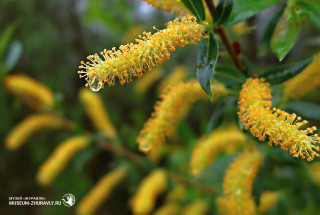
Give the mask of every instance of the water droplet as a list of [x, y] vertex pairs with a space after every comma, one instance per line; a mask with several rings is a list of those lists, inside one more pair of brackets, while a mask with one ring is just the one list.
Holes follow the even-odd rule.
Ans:
[[90, 85], [89, 83], [89, 85], [90, 89], [94, 92], [96, 92], [100, 90], [102, 86], [102, 83], [96, 75], [95, 78], [94, 76], [92, 80]]

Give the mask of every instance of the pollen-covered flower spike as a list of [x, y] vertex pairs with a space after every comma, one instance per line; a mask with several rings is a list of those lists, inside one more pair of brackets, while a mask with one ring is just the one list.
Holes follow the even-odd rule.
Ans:
[[175, 51], [177, 46], [184, 47], [185, 45], [194, 44], [199, 41], [202, 36], [201, 28], [204, 26], [197, 24], [195, 17], [189, 16], [187, 17], [183, 17], [181, 20], [177, 19], [168, 23], [167, 28], [159, 31], [153, 34], [144, 32], [137, 40], [136, 38], [137, 44], [129, 44], [120, 46], [118, 50], [115, 48], [101, 52], [102, 57], [97, 54], [88, 56], [89, 62], [86, 63], [82, 61], [78, 71], [80, 78], [85, 77], [87, 82], [86, 86], [91, 88], [94, 91], [98, 91], [99, 89], [104, 87], [104, 83], [106, 83], [110, 86], [114, 86], [117, 77], [121, 85], [131, 82], [133, 77], [141, 77], [145, 72], [152, 71], [153, 68], [162, 64], [164, 60], [170, 58], [170, 52]]
[[252, 195], [253, 180], [255, 178], [259, 168], [262, 163], [263, 156], [256, 150], [248, 151], [243, 153], [237, 158], [234, 161], [228, 168], [225, 175], [223, 183], [223, 198], [218, 198], [217, 203], [219, 210], [220, 214], [225, 215], [255, 215], [257, 210]]
[[319, 154], [315, 151], [319, 151], [319, 147], [314, 144], [320, 143], [320, 139], [317, 134], [312, 134], [317, 130], [315, 126], [300, 131], [300, 127], [307, 124], [307, 120], [303, 120], [295, 114], [290, 114], [275, 108], [271, 108], [271, 101], [267, 100], [271, 98], [271, 91], [268, 83], [265, 83], [263, 79], [248, 79], [246, 83], [241, 88], [239, 106], [240, 110], [238, 113], [240, 120], [244, 123], [245, 129], [250, 129], [251, 134], [259, 138], [259, 140], [264, 141], [268, 137], [270, 146], [273, 142], [276, 146], [279, 144], [282, 149], [290, 152], [293, 157], [300, 157], [309, 161], [313, 160], [315, 156], [319, 157]]

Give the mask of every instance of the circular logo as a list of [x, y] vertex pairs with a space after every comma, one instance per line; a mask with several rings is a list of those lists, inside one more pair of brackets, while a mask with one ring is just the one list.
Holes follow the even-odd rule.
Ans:
[[62, 199], [63, 204], [68, 207], [70, 207], [74, 205], [75, 203], [75, 196], [69, 193], [67, 194], [65, 194]]

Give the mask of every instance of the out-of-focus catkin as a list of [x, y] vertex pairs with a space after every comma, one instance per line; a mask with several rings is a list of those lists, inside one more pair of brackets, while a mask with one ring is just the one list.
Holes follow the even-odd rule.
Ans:
[[[208, 98], [204, 92], [197, 81], [193, 80], [186, 83], [179, 83], [175, 85], [166, 93], [162, 95], [162, 101], [156, 103], [155, 110], [152, 114], [150, 119], [146, 122], [137, 140], [140, 150], [146, 152], [150, 151], [154, 146], [163, 144], [165, 142], [165, 138], [169, 136], [174, 129], [176, 124], [178, 120], [179, 113], [184, 106], [191, 104], [201, 99]], [[223, 95], [225, 95], [226, 91], [225, 86], [219, 83], [215, 83], [213, 86], [213, 91], [214, 99], [216, 99]]]
[[161, 82], [157, 88], [157, 93], [160, 94], [166, 91], [167, 88], [169, 88], [177, 83], [181, 82], [185, 78], [187, 74], [186, 71], [186, 67], [182, 65], [179, 65], [174, 68], [173, 72], [166, 76], [165, 79], [161, 81]]
[[70, 138], [60, 144], [54, 151], [50, 156], [41, 166], [37, 174], [37, 179], [38, 183], [44, 186], [45, 186], [49, 185], [66, 166], [69, 161], [76, 152], [86, 147], [89, 141], [89, 138], [84, 136], [78, 136], [76, 137]]
[[179, 213], [180, 207], [178, 203], [176, 202], [169, 202], [167, 203], [166, 203], [162, 206], [156, 211], [155, 211], [154, 215], [177, 215]]
[[101, 132], [105, 134], [108, 138], [113, 139], [117, 139], [117, 135], [116, 130], [110, 120], [108, 113], [103, 104], [103, 102], [99, 94], [93, 92], [85, 88], [84, 88], [80, 90], [80, 92], [79, 97], [85, 108], [87, 113], [89, 116], [96, 129]]
[[266, 213], [272, 209], [278, 202], [281, 195], [281, 193], [277, 191], [265, 191], [261, 194], [260, 201], [259, 212], [262, 214]]
[[35, 102], [45, 107], [52, 107], [54, 103], [54, 98], [53, 94], [49, 88], [33, 79], [25, 75], [10, 75], [5, 78], [4, 83], [5, 87], [14, 94], [24, 99], [28, 102], [28, 101]]
[[81, 77], [86, 77], [87, 82], [86, 86], [90, 87], [94, 92], [104, 87], [105, 82], [111, 86], [115, 85], [115, 81], [117, 77], [121, 85], [131, 82], [133, 77], [141, 77], [145, 72], [152, 71], [152, 68], [161, 65], [165, 59], [170, 59], [170, 52], [175, 51], [177, 46], [182, 47], [194, 44], [202, 38], [202, 25], [197, 24], [195, 17], [190, 16], [188, 17], [183, 17], [181, 20], [177, 19], [168, 23], [167, 28], [153, 34], [144, 32], [143, 36], [139, 36], [140, 39], [136, 39], [137, 44], [129, 44], [120, 46], [118, 51], [114, 48], [111, 50], [105, 50], [101, 52], [102, 58], [97, 54], [91, 55], [87, 58], [90, 62], [85, 63], [82, 61], [78, 72]]
[[258, 151], [254, 150], [252, 151], [247, 151], [243, 153], [237, 158], [234, 161], [228, 168], [225, 175], [223, 185], [223, 197], [217, 199], [217, 203], [219, 210], [222, 215], [255, 215], [257, 211], [252, 195], [252, 191], [253, 181], [257, 173], [259, 168], [262, 163], [262, 155]]
[[150, 88], [161, 78], [163, 74], [162, 69], [157, 68], [154, 72], [150, 73], [148, 73], [138, 80], [137, 81], [134, 86], [134, 89], [136, 93], [140, 94], [144, 93]]
[[55, 115], [45, 114], [36, 114], [28, 117], [21, 122], [13, 128], [13, 129], [8, 135], [5, 141], [6, 148], [10, 150], [15, 150], [19, 148], [29, 137], [38, 131], [45, 128], [57, 128], [62, 127], [64, 123], [62, 119]]
[[114, 188], [123, 180], [126, 175], [127, 171], [127, 167], [125, 166], [121, 166], [109, 173], [108, 173], [102, 178], [99, 181], [90, 191], [81, 201], [77, 207], [77, 214], [80, 215], [88, 215], [95, 214], [95, 212], [98, 208], [109, 196]]
[[182, 211], [182, 215], [196, 215], [194, 214], [201, 215], [205, 215], [209, 208], [209, 206], [207, 202], [203, 200], [199, 199], [194, 201], [190, 204]]
[[164, 169], [158, 169], [153, 172], [143, 180], [139, 186], [137, 191], [133, 198], [131, 199], [130, 204], [134, 215], [141, 215], [148, 214], [154, 209], [156, 198], [163, 192], [167, 189], [167, 175]]
[[320, 139], [317, 134], [312, 134], [317, 130], [315, 126], [300, 131], [300, 126], [307, 124], [307, 121], [303, 120], [295, 114], [290, 114], [275, 108], [270, 109], [272, 104], [269, 100], [271, 97], [271, 91], [268, 83], [265, 83], [263, 79], [252, 79], [250, 78], [241, 88], [239, 106], [240, 110], [238, 113], [240, 119], [244, 124], [245, 128], [250, 130], [251, 134], [259, 138], [259, 140], [264, 141], [268, 136], [269, 140], [269, 145], [273, 144], [277, 145], [279, 144], [282, 149], [290, 152], [293, 157], [300, 157], [309, 161], [313, 160], [315, 156], [319, 157], [319, 154], [315, 151], [319, 151], [319, 147], [314, 144], [320, 143]]
[[[295, 99], [299, 99], [309, 92], [315, 89], [320, 86], [320, 59], [316, 59], [318, 60], [313, 61], [310, 65], [299, 74], [284, 83], [284, 98], [287, 99], [291, 98]], [[320, 57], [320, 53], [319, 53], [314, 56], [315, 58], [319, 58]]]
[[190, 165], [190, 173], [195, 176], [199, 174], [212, 163], [218, 154], [223, 151], [231, 147], [235, 148], [246, 143], [246, 135], [242, 132], [235, 126], [230, 126], [229, 128], [221, 129], [223, 128], [213, 131], [209, 137], [204, 139], [202, 137], [193, 150]]
[[316, 163], [312, 163], [310, 166], [309, 171], [312, 181], [319, 186], [320, 186], [320, 162], [314, 162]]
[[179, 15], [191, 15], [191, 13], [189, 11], [184, 5], [181, 0], [142, 0], [144, 1], [156, 8], [169, 12]]

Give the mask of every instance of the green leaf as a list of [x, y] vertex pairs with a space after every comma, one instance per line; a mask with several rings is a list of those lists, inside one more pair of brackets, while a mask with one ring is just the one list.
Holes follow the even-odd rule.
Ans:
[[267, 8], [284, 0], [236, 0], [234, 4], [234, 6], [230, 16], [228, 20], [227, 21], [227, 25], [230, 26], [243, 21], [257, 14]]
[[272, 50], [281, 62], [291, 49], [295, 43], [297, 39], [300, 32], [301, 24], [301, 20], [291, 19], [292, 20], [297, 20], [295, 21], [289, 21], [290, 17], [287, 17], [288, 15], [287, 11], [289, 7], [287, 7], [281, 17], [272, 36], [271, 42], [271, 46]]
[[270, 49], [270, 45], [271, 39], [277, 24], [284, 10], [284, 7], [278, 11], [272, 18], [268, 24], [264, 32], [259, 44], [259, 55], [263, 55], [264, 54]]
[[229, 67], [217, 66], [215, 69], [215, 74], [214, 79], [226, 85], [226, 86], [230, 86], [232, 88], [238, 87], [242, 85], [246, 80], [246, 78], [244, 74], [239, 70], [234, 68]]
[[0, 60], [2, 59], [6, 48], [9, 42], [11, 37], [17, 26], [17, 24], [12, 24], [8, 26], [2, 33], [0, 37]]
[[197, 58], [197, 77], [200, 85], [212, 101], [213, 94], [212, 96], [211, 85], [211, 79], [213, 78], [214, 74], [214, 70], [217, 60], [219, 46], [218, 48], [218, 43], [213, 33], [210, 33], [208, 39], [203, 39], [200, 41], [199, 50]]
[[260, 77], [265, 78], [270, 84], [274, 85], [283, 83], [283, 82], [288, 80], [301, 72], [315, 59], [313, 58], [312, 58], [300, 62], [288, 65], [286, 65], [270, 69], [261, 74]]
[[200, 20], [202, 23], [205, 19], [205, 9], [202, 0], [181, 0], [189, 11], [195, 16], [196, 16], [198, 20]]
[[213, 20], [215, 27], [217, 27], [221, 25], [225, 22], [226, 22], [230, 15], [233, 7], [234, 0], [219, 0], [218, 4], [214, 13], [214, 17]]
[[319, 19], [320, 21], [320, 1], [308, 0], [300, 0], [295, 3], [300, 6], [303, 10], [311, 12], [310, 13], [306, 15], [310, 21], [314, 26], [315, 27], [319, 30], [320, 30], [320, 24]]
[[305, 102], [290, 102], [285, 105], [285, 109], [293, 112], [304, 117], [312, 119], [320, 120], [320, 107], [319, 105]]
[[16, 64], [20, 57], [22, 53], [23, 49], [21, 42], [18, 41], [14, 41], [10, 46], [8, 52], [8, 54], [5, 61], [5, 66], [8, 72], [9, 71], [16, 65]]

